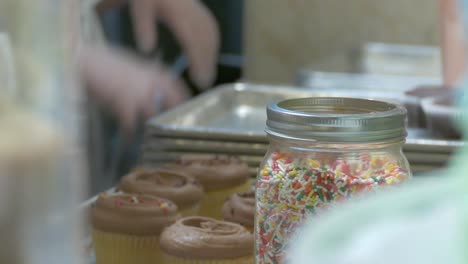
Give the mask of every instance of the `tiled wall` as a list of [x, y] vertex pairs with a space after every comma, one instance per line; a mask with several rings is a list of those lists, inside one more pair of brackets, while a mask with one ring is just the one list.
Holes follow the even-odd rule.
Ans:
[[437, 45], [438, 40], [437, 11], [437, 0], [246, 0], [245, 5], [245, 38], [244, 42], [245, 64], [245, 76], [247, 80], [261, 82], [273, 82], [280, 83], [291, 82], [299, 69], [306, 67], [328, 71], [351, 71], [355, 69], [355, 58], [360, 47], [368, 41], [413, 44], [422, 44]]

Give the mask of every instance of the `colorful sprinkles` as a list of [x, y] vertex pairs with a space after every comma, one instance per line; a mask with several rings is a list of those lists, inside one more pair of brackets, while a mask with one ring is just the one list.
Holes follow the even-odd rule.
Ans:
[[282, 152], [278, 151], [273, 153], [260, 172], [257, 182], [256, 203], [256, 223], [255, 232], [257, 264], [271, 264], [284, 263], [285, 253], [290, 237], [306, 218], [311, 214], [316, 214], [331, 207], [335, 203], [344, 201], [348, 198], [364, 192], [373, 192], [385, 186], [397, 184], [408, 179], [410, 175], [395, 162], [389, 158], [378, 158], [364, 155], [358, 159], [348, 160], [335, 160], [328, 158], [310, 159], [306, 157], [293, 158]]

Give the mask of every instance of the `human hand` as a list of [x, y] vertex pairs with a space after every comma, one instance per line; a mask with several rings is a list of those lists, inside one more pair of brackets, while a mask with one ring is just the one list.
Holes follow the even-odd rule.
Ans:
[[[188, 97], [188, 93], [182, 82], [172, 77], [169, 71], [159, 64], [145, 62], [120, 50], [93, 46], [85, 46], [80, 56], [80, 67], [81, 73], [89, 89], [90, 93], [106, 106], [118, 117], [123, 128], [128, 134], [132, 133], [135, 126], [139, 118], [147, 118], [155, 114], [158, 107], [167, 108], [182, 102]], [[158, 98], [163, 105], [158, 105]]]
[[439, 0], [439, 10], [440, 14], [439, 19], [439, 26], [441, 30], [441, 41], [440, 39], [441, 46], [444, 86], [449, 87], [456, 87], [464, 72], [466, 63], [465, 60], [465, 43], [463, 33], [463, 26], [456, 0]]
[[131, 0], [130, 4], [135, 34], [139, 49], [145, 52], [148, 52], [155, 48], [157, 40], [157, 34], [154, 23], [158, 20], [166, 24], [173, 32], [187, 55], [189, 63], [189, 71], [191, 79], [201, 88], [205, 88], [212, 84], [214, 80], [216, 72], [217, 57], [219, 45], [219, 34], [217, 24], [214, 18], [207, 8], [198, 0]]

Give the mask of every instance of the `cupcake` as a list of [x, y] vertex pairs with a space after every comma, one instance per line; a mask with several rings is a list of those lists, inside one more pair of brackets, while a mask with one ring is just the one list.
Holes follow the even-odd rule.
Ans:
[[224, 220], [227, 221], [237, 223], [242, 225], [251, 232], [253, 232], [254, 225], [255, 207], [255, 191], [245, 192], [237, 193], [233, 194], [224, 204], [222, 211]]
[[254, 246], [253, 236], [250, 232], [240, 225], [233, 223], [202, 217], [189, 217], [178, 220], [176, 223], [165, 229], [161, 236], [160, 244], [163, 263], [180, 264], [253, 264], [254, 260], [253, 256]]
[[112, 194], [102, 194], [91, 208], [91, 218], [93, 241], [97, 264], [103, 264], [158, 263], [160, 259], [159, 241], [160, 235], [164, 228], [172, 224], [179, 218], [176, 205], [168, 200], [148, 195], [136, 195], [116, 193]]
[[179, 209], [179, 213], [183, 216], [197, 215], [199, 210], [200, 204], [204, 196], [203, 187], [198, 181], [183, 173], [168, 170], [158, 169], [139, 169], [123, 177], [119, 186], [119, 190], [128, 193], [139, 193], [152, 195], [168, 199], [175, 203]]
[[197, 158], [189, 156], [183, 156], [174, 164], [168, 165], [168, 167], [175, 170], [184, 172], [189, 175], [200, 181], [204, 188], [206, 194], [201, 204], [200, 215], [211, 217], [218, 219], [222, 219], [221, 211], [225, 200], [231, 195], [237, 192], [241, 192], [250, 190], [251, 186], [248, 181], [250, 175], [248, 165], [237, 157], [225, 156], [217, 156], [213, 155], [205, 158]]

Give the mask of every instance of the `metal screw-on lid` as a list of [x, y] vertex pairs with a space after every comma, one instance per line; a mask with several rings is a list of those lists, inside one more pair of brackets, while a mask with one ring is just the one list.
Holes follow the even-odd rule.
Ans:
[[267, 125], [266, 132], [270, 135], [277, 137], [284, 138], [324, 142], [362, 143], [369, 142], [401, 141], [405, 139], [406, 135], [406, 109], [398, 105], [380, 101], [352, 98], [324, 97], [318, 97], [314, 98], [304, 98], [287, 100], [277, 103], [270, 104], [267, 108]]

